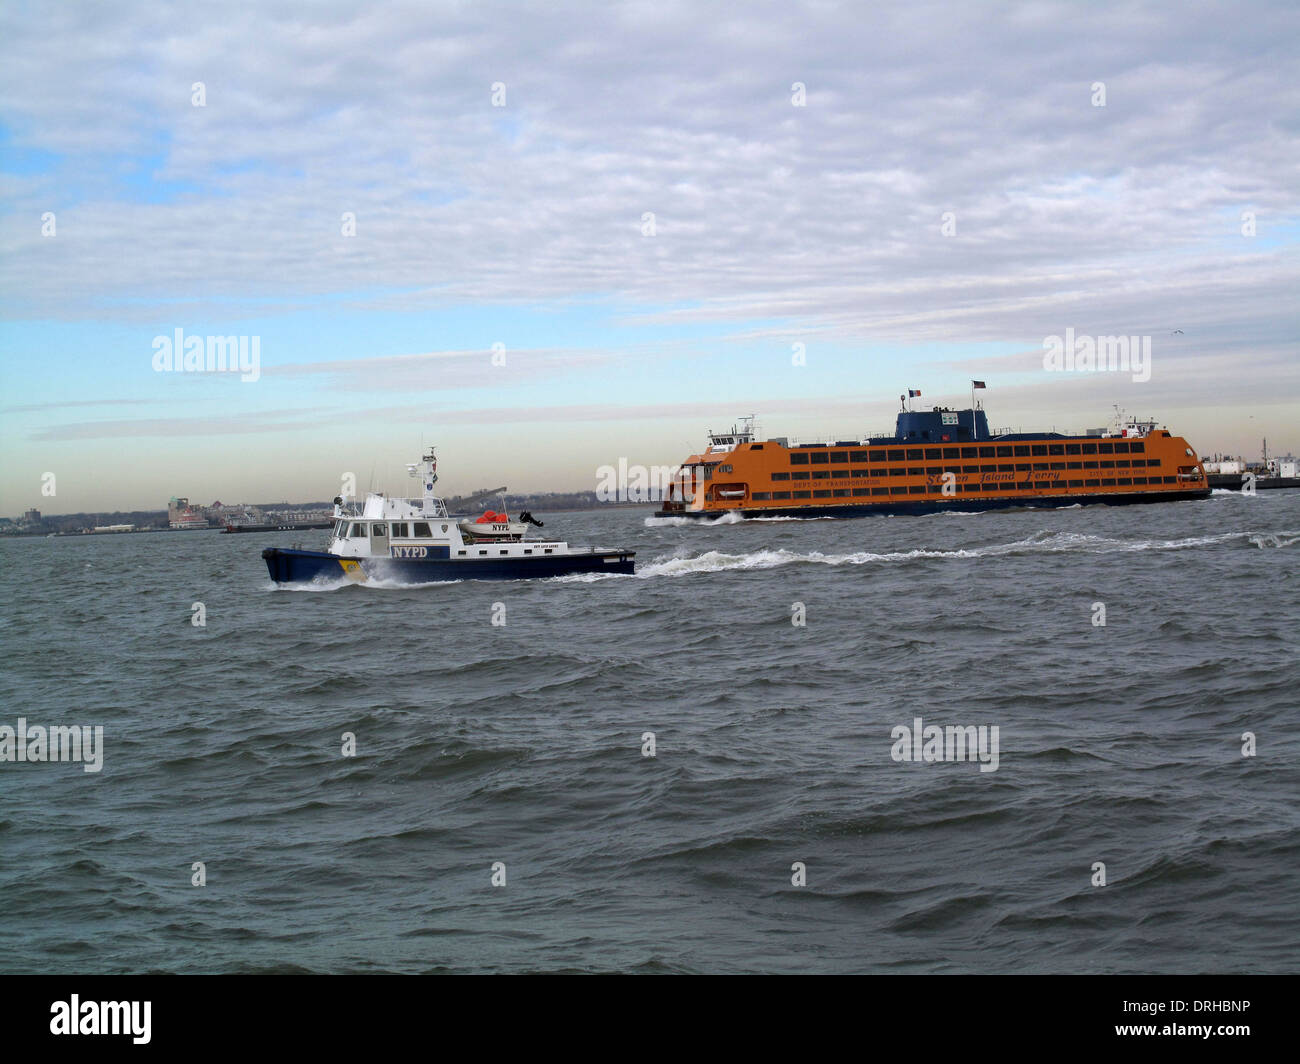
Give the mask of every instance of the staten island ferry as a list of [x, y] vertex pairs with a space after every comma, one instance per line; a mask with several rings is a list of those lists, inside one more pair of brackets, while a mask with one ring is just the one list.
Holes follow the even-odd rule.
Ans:
[[733, 513], [746, 517], [796, 516], [801, 517], [913, 514], [1020, 507], [1058, 507], [1079, 504], [1124, 504], [1206, 498], [1211, 492], [1200, 458], [1186, 440], [1149, 421], [1132, 418], [1110, 429], [1084, 434], [990, 432], [983, 406], [974, 403], [970, 409], [900, 410], [894, 435], [812, 444], [791, 444], [787, 438], [756, 439], [751, 416], [727, 433], [709, 433], [705, 450], [686, 459], [669, 484], [658, 517], [711, 518]]
[[543, 525], [526, 512], [512, 520], [507, 512], [490, 510], [480, 515], [450, 515], [443, 500], [433, 493], [437, 479], [435, 450], [431, 447], [417, 464], [407, 465], [409, 474], [422, 476], [424, 495], [419, 499], [387, 497], [382, 493], [369, 492], [363, 503], [341, 496], [334, 498], [334, 521], [326, 550], [268, 548], [261, 554], [276, 585], [347, 579], [358, 583], [372, 580], [411, 584], [468, 579], [521, 579], [591, 573], [634, 573], [634, 550], [573, 547], [562, 541], [527, 539], [530, 527]]

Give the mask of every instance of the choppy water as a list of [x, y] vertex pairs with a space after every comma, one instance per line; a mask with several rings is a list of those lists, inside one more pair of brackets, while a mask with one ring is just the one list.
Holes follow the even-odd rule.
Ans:
[[[0, 542], [1, 724], [103, 724], [106, 755], [98, 775], [71, 764], [0, 764], [0, 971], [534, 971], [1282, 972], [1298, 967], [1300, 494], [1266, 493], [1146, 507], [683, 527], [645, 524], [645, 510], [546, 516], [548, 535], [639, 550], [638, 576], [296, 592], [270, 590], [259, 550], [296, 536], [168, 534]], [[1000, 766], [894, 762], [890, 730], [919, 716], [927, 723], [1000, 727]], [[341, 757], [342, 733], [356, 734], [357, 757]], [[190, 885], [194, 861], [206, 862], [207, 886]], [[1257, 735], [1258, 757], [1241, 756], [1245, 731]], [[190, 624], [192, 603], [206, 606], [207, 628]], [[806, 863], [807, 886], [792, 886], [792, 863]], [[641, 756], [645, 731], [656, 733], [657, 757]], [[1090, 885], [1096, 861], [1106, 863], [1107, 886]], [[505, 863], [506, 886], [491, 886], [493, 862]], [[806, 627], [792, 626], [792, 603], [804, 604]], [[1093, 626], [1094, 602], [1105, 603], [1107, 626]], [[492, 626], [494, 603], [505, 603], [505, 626]]]

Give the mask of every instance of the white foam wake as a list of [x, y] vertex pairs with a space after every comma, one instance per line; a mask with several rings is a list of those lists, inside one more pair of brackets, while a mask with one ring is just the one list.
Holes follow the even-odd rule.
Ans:
[[[1018, 541], [981, 547], [938, 550], [919, 548], [906, 551], [880, 552], [865, 551], [839, 554], [771, 549], [733, 554], [715, 550], [692, 556], [676, 556], [655, 560], [638, 568], [637, 577], [676, 576], [699, 572], [769, 569], [792, 564], [818, 564], [836, 566], [854, 566], [878, 563], [884, 564], [929, 558], [944, 559], [976, 559], [1016, 553], [1047, 553], [1076, 552], [1100, 554], [1154, 550], [1180, 550], [1244, 540], [1255, 543], [1260, 534], [1240, 532], [1162, 540], [1158, 539], [1122, 540], [1080, 533], [1043, 531]], [[1293, 533], [1283, 533], [1280, 542], [1276, 536], [1267, 537], [1266, 545], [1286, 546], [1295, 541]]]

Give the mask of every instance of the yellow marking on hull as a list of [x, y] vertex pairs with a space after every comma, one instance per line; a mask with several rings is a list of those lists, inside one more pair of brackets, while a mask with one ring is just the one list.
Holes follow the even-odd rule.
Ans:
[[340, 563], [345, 575], [351, 580], [355, 582], [365, 582], [366, 576], [358, 561], [346, 559], [340, 559]]

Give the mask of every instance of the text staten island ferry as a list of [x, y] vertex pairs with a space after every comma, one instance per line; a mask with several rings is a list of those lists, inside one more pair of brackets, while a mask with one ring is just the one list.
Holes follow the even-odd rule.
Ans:
[[785, 439], [756, 440], [751, 417], [729, 433], [709, 433], [706, 450], [688, 457], [668, 487], [659, 517], [709, 518], [732, 512], [745, 517], [791, 516], [860, 516], [874, 514], [921, 514], [949, 510], [1139, 503], [1205, 498], [1211, 493], [1200, 459], [1187, 441], [1150, 422], [1132, 419], [1112, 432], [1073, 436], [1053, 432], [991, 434], [982, 407], [963, 410], [900, 411], [894, 436], [828, 443], [792, 445]]
[[478, 517], [449, 515], [443, 500], [433, 494], [437, 479], [435, 451], [430, 447], [419, 465], [408, 465], [409, 473], [422, 476], [424, 492], [422, 499], [390, 498], [381, 493], [369, 493], [363, 505], [342, 497], [334, 499], [334, 525], [325, 551], [273, 548], [262, 551], [271, 579], [279, 585], [346, 578], [358, 582], [373, 580], [410, 584], [469, 579], [520, 579], [591, 573], [634, 573], [634, 551], [571, 547], [567, 542], [526, 539], [530, 524], [541, 525], [526, 514], [512, 521], [507, 514], [491, 511]]

